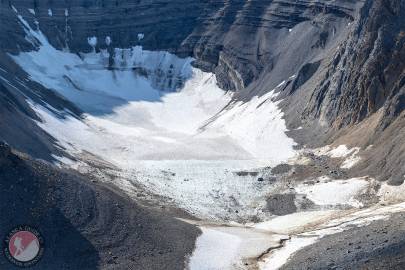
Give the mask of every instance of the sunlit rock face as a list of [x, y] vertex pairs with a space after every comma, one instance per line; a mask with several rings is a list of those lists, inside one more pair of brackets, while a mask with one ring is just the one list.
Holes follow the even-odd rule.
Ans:
[[396, 1], [370, 0], [365, 2], [359, 14], [359, 18], [351, 27], [347, 37], [331, 56], [327, 68], [316, 85], [304, 112], [305, 118], [316, 119], [321, 119], [324, 124], [331, 125], [337, 129], [347, 128], [366, 121], [372, 125], [363, 127], [366, 132], [361, 141], [365, 145], [375, 145], [368, 161], [364, 166], [364, 171], [378, 176], [382, 180], [387, 180], [395, 184], [401, 184], [404, 180], [405, 170], [404, 137], [405, 123], [404, 115], [405, 109], [405, 46], [405, 1]]

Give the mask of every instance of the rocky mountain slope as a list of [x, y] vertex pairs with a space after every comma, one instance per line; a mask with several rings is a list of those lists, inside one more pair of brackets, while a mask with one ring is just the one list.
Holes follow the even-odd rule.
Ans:
[[[401, 0], [150, 0], [126, 1], [88, 0], [0, 0], [0, 140], [8, 143], [0, 146], [0, 189], [6, 196], [1, 197], [0, 208], [13, 219], [2, 221], [0, 236], [22, 220], [12, 213], [25, 213], [31, 222], [52, 239], [58, 240], [59, 233], [68, 234], [71, 238], [54, 244], [55, 254], [46, 254], [38, 269], [126, 269], [136, 263], [135, 269], [185, 269], [200, 230], [174, 218], [185, 214], [164, 208], [178, 197], [182, 207], [197, 217], [202, 208], [206, 216], [218, 208], [225, 212], [211, 214], [243, 222], [255, 222], [274, 213], [281, 215], [308, 210], [345, 209], [344, 185], [353, 179], [365, 186], [364, 198], [347, 197], [362, 207], [382, 199], [379, 190], [391, 190], [384, 184], [401, 185], [405, 179], [405, 1]], [[138, 198], [129, 198], [115, 187], [97, 182], [98, 174], [84, 175], [56, 167], [46, 162], [68, 161], [81, 165], [83, 156], [126, 165], [118, 173], [106, 166], [104, 173], [116, 182], [123, 179], [132, 183], [144, 178], [146, 187], [162, 193], [161, 202], [143, 206]], [[283, 164], [274, 168], [267, 163], [256, 170], [227, 168], [215, 163], [174, 163], [194, 155], [208, 159], [241, 158], [245, 167], [248, 161], [240, 157], [268, 157], [268, 146], [251, 142], [266, 142], [266, 136], [278, 139], [277, 157], [290, 157], [294, 147], [306, 151], [292, 164]], [[294, 269], [309, 257], [322, 251], [333, 241], [340, 241], [328, 258], [317, 263], [306, 262], [305, 268], [323, 269], [333, 260], [343, 267], [348, 264], [344, 240], [357, 233], [352, 231], [331, 236], [296, 254], [285, 269]], [[377, 253], [381, 261], [399, 260], [392, 267], [401, 267], [402, 261], [391, 251], [402, 244], [403, 232], [394, 233], [373, 254], [371, 245], [350, 255], [360, 267]], [[342, 184], [342, 196], [333, 207], [327, 204], [316, 204], [303, 195], [289, 192], [298, 187], [305, 191], [328, 191], [331, 180]], [[120, 93], [120, 86], [129, 84], [144, 85], [157, 92], [145, 99]], [[146, 174], [137, 174], [143, 168], [136, 162], [139, 156], [160, 162], [145, 165]], [[203, 133], [207, 131], [225, 130], [237, 137], [219, 136], [219, 141], [209, 141], [216, 133]], [[365, 234], [374, 233], [378, 243], [386, 239], [373, 231], [382, 224], [376, 223], [364, 228]], [[402, 214], [396, 214], [390, 228], [399, 231]], [[258, 204], [251, 192], [267, 205], [264, 213], [257, 214]], [[173, 118], [181, 124], [168, 127], [159, 125]], [[370, 269], [384, 269], [379, 262], [372, 259]], [[36, 51], [46, 46], [50, 50], [35, 55]], [[131, 141], [126, 133], [141, 134]], [[61, 126], [45, 126], [50, 119]], [[395, 195], [389, 202], [401, 200], [403, 195]], [[204, 192], [206, 187], [214, 189], [207, 197]], [[96, 148], [79, 148], [96, 142]], [[188, 100], [175, 92], [181, 88]], [[197, 114], [198, 118], [188, 122], [190, 114]], [[77, 157], [71, 149], [84, 150]], [[78, 243], [84, 243], [79, 250], [71, 249]], [[385, 183], [367, 182], [370, 177]], [[0, 266], [9, 264], [0, 256]], [[100, 77], [106, 73], [113, 83]], [[200, 120], [197, 132], [190, 131]], [[83, 133], [69, 137], [76, 129]], [[120, 187], [126, 191], [129, 184], [125, 182]], [[167, 98], [171, 92], [177, 99]], [[184, 131], [189, 137], [178, 136]], [[216, 154], [210, 157], [206, 149]], [[208, 197], [214, 201], [199, 201]], [[152, 58], [156, 65], [147, 64]], [[186, 147], [176, 145], [180, 140]], [[200, 109], [188, 112], [189, 107]]]
[[[141, 206], [116, 191], [110, 186], [90, 181], [73, 172], [62, 171], [48, 164], [33, 160], [15, 153], [6, 145], [0, 144], [0, 189], [2, 193], [0, 204], [1, 213], [10, 218], [2, 218], [0, 224], [0, 235], [5, 235], [19, 224], [29, 224], [36, 229], [43, 235], [46, 248], [41, 261], [31, 269], [127, 269], [132, 266], [136, 269], [184, 269], [187, 256], [191, 253], [194, 246], [194, 242], [199, 233], [196, 228], [175, 219], [162, 212]], [[0, 268], [5, 269], [20, 269], [11, 265], [2, 254], [0, 258]]]
[[[56, 48], [68, 48], [73, 51], [91, 51], [87, 39], [94, 36], [98, 40], [96, 48], [116, 47], [125, 48], [138, 44], [149, 50], [167, 50], [183, 56], [193, 56], [198, 60], [196, 66], [213, 71], [218, 75], [220, 85], [226, 89], [239, 90], [246, 87], [261, 74], [264, 69], [268, 72], [276, 69], [273, 73], [296, 72], [298, 67], [315, 56], [341, 33], [342, 25], [353, 20], [361, 1], [240, 1], [111, 1], [3, 1], [1, 7], [3, 35], [13, 36], [12, 42], [7, 42], [2, 37], [0, 47], [8, 51], [18, 51], [18, 48], [27, 48], [31, 45], [25, 41], [17, 18], [10, 10], [12, 4], [32, 25], [36, 19], [45, 34]], [[295, 35], [289, 35], [289, 29], [293, 29], [296, 25], [300, 25]], [[292, 52], [294, 47], [299, 49], [299, 57]], [[29, 9], [35, 10], [35, 14], [31, 13]], [[111, 42], [105, 42], [107, 36]], [[300, 31], [305, 28], [305, 33]]]
[[404, 180], [405, 171], [404, 156], [404, 113], [405, 106], [404, 93], [404, 67], [403, 63], [404, 53], [404, 24], [403, 15], [405, 2], [401, 1], [366, 1], [360, 12], [359, 17], [350, 28], [347, 37], [323, 63], [323, 68], [303, 87], [299, 91], [309, 93], [301, 104], [300, 120], [311, 124], [316, 123], [329, 129], [327, 137], [335, 139], [341, 136], [343, 142], [361, 145], [364, 149], [369, 147], [366, 161], [363, 165], [362, 172], [370, 172], [381, 180], [388, 180], [392, 183], [401, 184]]

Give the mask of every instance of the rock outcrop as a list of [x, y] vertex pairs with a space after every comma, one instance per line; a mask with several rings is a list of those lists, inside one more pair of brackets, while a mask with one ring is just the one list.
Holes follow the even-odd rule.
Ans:
[[[300, 90], [310, 93], [306, 104], [301, 104], [303, 109], [301, 120], [309, 122], [317, 122], [331, 130], [328, 135], [335, 139], [340, 130], [345, 130], [345, 133], [353, 133], [350, 129], [356, 129], [356, 125], [363, 126], [364, 133], [359, 137], [358, 132], [351, 136], [350, 142], [367, 147], [372, 146], [363, 165], [363, 173], [370, 173], [376, 176], [381, 180], [390, 180], [391, 183], [400, 184], [404, 181], [405, 169], [404, 133], [405, 121], [405, 1], [395, 1], [369, 0], [363, 5], [358, 18], [352, 26], [345, 39], [337, 48], [331, 58], [325, 60], [326, 68], [320, 72], [316, 78], [317, 82], [310, 85], [315, 86], [313, 91], [307, 87]], [[371, 126], [365, 123], [373, 122]]]
[[[293, 72], [308, 59], [305, 55], [314, 56], [341, 30], [340, 21], [353, 21], [359, 1], [333, 1], [327, 0], [319, 1], [244, 1], [240, 0], [228, 1], [88, 1], [81, 0], [71, 1], [28, 1], [10, 0], [1, 2], [0, 9], [2, 30], [0, 34], [0, 49], [15, 52], [29, 48], [30, 44], [24, 39], [24, 32], [14, 12], [19, 12], [33, 27], [37, 24], [56, 48], [68, 48], [73, 51], [82, 52], [90, 51], [93, 45], [97, 49], [111, 47], [128, 48], [138, 44], [149, 50], [165, 50], [176, 53], [181, 56], [194, 56], [197, 60], [196, 65], [203, 69], [213, 71], [218, 75], [220, 85], [225, 89], [240, 90], [250, 85], [264, 70], [268, 71], [283, 65], [292, 65], [289, 72]], [[301, 48], [301, 57], [293, 63], [289, 63], [288, 52], [294, 44]], [[299, 33], [288, 38], [291, 29], [300, 24], [306, 24], [306, 33]], [[89, 45], [89, 38], [93, 38], [94, 44]], [[283, 69], [275, 73], [284, 73]]]
[[340, 127], [359, 122], [381, 109], [385, 112], [380, 126], [381, 130], [385, 128], [396, 119], [405, 108], [405, 75], [404, 71], [405, 65], [405, 1], [384, 1], [376, 0], [367, 2], [361, 10], [359, 19], [353, 27], [347, 40], [340, 46], [324, 76], [323, 80], [314, 92], [311, 98], [311, 106], [306, 109], [309, 115], [322, 118]]

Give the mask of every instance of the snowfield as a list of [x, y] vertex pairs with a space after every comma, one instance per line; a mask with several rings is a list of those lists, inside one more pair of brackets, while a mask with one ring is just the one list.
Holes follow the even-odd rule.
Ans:
[[[286, 161], [294, 155], [294, 141], [285, 134], [286, 128], [281, 111], [274, 100], [276, 96], [273, 90], [246, 103], [232, 101], [232, 93], [224, 91], [217, 86], [215, 75], [191, 67], [192, 58], [180, 58], [166, 52], [145, 51], [140, 46], [126, 49], [115, 49], [113, 67], [109, 63], [110, 54], [105, 50], [79, 55], [54, 49], [42, 33], [34, 30], [19, 16], [20, 20], [27, 34], [27, 40], [39, 45], [37, 51], [24, 52], [12, 57], [29, 75], [31, 79], [54, 91], [80, 108], [84, 113], [78, 117], [67, 111], [58, 111], [50, 106], [42, 106], [31, 102], [32, 107], [41, 119], [38, 125], [58, 140], [60, 146], [76, 157], [87, 152], [113, 165], [121, 171], [120, 175], [127, 181], [143, 186], [148, 191], [165, 197], [176, 205], [201, 218], [228, 220], [248, 219], [256, 217], [263, 218], [267, 215], [265, 196], [275, 187], [258, 181], [266, 172], [264, 168]], [[97, 43], [97, 38], [89, 37], [89, 46], [94, 47]], [[60, 157], [59, 161], [72, 166], [70, 161]], [[243, 171], [255, 172], [251, 174], [238, 173]]]
[[303, 194], [309, 199], [317, 205], [326, 206], [349, 205], [358, 208], [362, 206], [361, 202], [360, 202], [354, 198], [357, 196], [369, 186], [369, 182], [366, 180], [358, 178], [343, 180], [337, 180], [323, 179], [323, 181], [319, 183], [308, 185], [310, 184], [304, 184], [298, 185], [295, 189], [298, 193]]
[[250, 264], [249, 259], [257, 257], [267, 250], [269, 246], [278, 246], [281, 239], [288, 239], [288, 236], [284, 235], [269, 234], [262, 231], [246, 227], [238, 227], [205, 226], [201, 227], [203, 234], [197, 239], [196, 248], [189, 262], [189, 268], [192, 270], [218, 270], [243, 269], [246, 263]]

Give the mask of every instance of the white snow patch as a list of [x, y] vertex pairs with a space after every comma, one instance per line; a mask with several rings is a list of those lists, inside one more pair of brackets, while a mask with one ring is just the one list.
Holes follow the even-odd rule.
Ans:
[[69, 15], [69, 10], [67, 9], [64, 10], [65, 17], [68, 17]]
[[32, 15], [36, 15], [35, 10], [33, 9], [28, 9], [28, 10]]
[[296, 192], [300, 194], [305, 194], [307, 198], [315, 203], [315, 204], [323, 206], [342, 205], [349, 205], [355, 207], [360, 207], [363, 205], [354, 198], [363, 191], [369, 186], [369, 182], [361, 178], [352, 178], [354, 179], [342, 180], [335, 180], [323, 182], [312, 184], [301, 184], [295, 188]]
[[202, 226], [201, 229], [203, 233], [197, 240], [195, 250], [190, 258], [188, 270], [228, 270], [241, 269], [244, 265], [244, 260], [258, 257], [267, 250], [270, 246], [278, 246], [281, 239], [289, 239], [286, 235], [273, 235], [250, 228], [233, 226]]
[[94, 49], [97, 45], [97, 37], [93, 36], [92, 37], [88, 37], [87, 40], [89, 45]]
[[17, 13], [18, 13], [18, 10], [12, 5], [11, 7], [14, 12]]
[[105, 42], [108, 47], [112, 42], [112, 40], [110, 36], [108, 36], [105, 38]]
[[142, 33], [138, 33], [137, 37], [138, 39], [138, 41], [140, 41], [144, 39], [145, 35]]
[[63, 167], [63, 165], [67, 165], [72, 167], [76, 165], [76, 161], [70, 159], [66, 157], [54, 155], [51, 156], [58, 162], [55, 162], [55, 165], [59, 167]]
[[202, 228], [203, 233], [197, 240], [196, 245], [196, 249], [193, 255], [190, 259], [189, 268], [191, 270], [199, 270], [216, 269], [221, 270], [230, 269], [235, 261], [237, 255], [238, 247], [241, 243], [241, 239], [236, 236], [228, 234], [212, 229], [208, 229]]
[[48, 16], [52, 17], [53, 16], [53, 12], [52, 9], [48, 9]]
[[356, 165], [357, 163], [361, 161], [361, 157], [358, 156], [354, 153], [346, 159], [344, 161], [341, 166], [341, 168], [345, 169], [349, 169]]
[[281, 83], [276, 86], [276, 88], [278, 88], [286, 84], [286, 81], [285, 80], [281, 82]]
[[399, 186], [393, 186], [386, 183], [383, 183], [380, 188], [377, 195], [382, 203], [396, 203], [400, 202], [405, 201], [405, 183]]
[[359, 147], [349, 148], [345, 145], [341, 145], [333, 149], [331, 146], [327, 146], [317, 149], [313, 152], [317, 155], [325, 155], [329, 156], [333, 158], [346, 158], [343, 162], [341, 166], [341, 168], [345, 169], [349, 169], [356, 165], [357, 163], [361, 161], [361, 157], [358, 156], [360, 149]]
[[358, 149], [356, 148], [350, 149], [345, 146], [346, 145], [341, 145], [329, 151], [329, 155], [334, 158], [343, 157], [345, 157], [349, 155]]
[[[273, 90], [265, 95], [260, 97], [255, 97], [248, 103], [238, 102], [232, 104], [216, 118], [214, 122], [208, 125], [208, 129], [214, 129], [218, 131], [224, 131], [241, 145], [247, 152], [256, 157], [263, 159], [270, 158], [269, 153], [277, 153], [277, 158], [271, 163], [274, 164], [280, 162], [294, 156], [295, 152], [292, 147], [295, 144], [293, 140], [285, 135], [287, 128], [283, 119], [284, 113], [278, 108], [278, 103], [271, 100], [278, 95]], [[276, 156], [272, 154], [273, 158]]]

